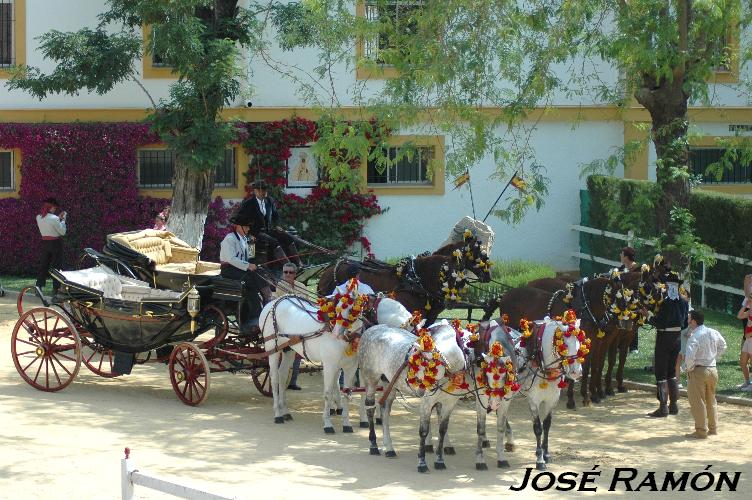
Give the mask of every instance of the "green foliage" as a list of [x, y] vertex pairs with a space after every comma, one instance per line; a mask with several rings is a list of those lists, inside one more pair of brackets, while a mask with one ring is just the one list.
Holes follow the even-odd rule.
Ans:
[[556, 273], [554, 269], [550, 266], [545, 264], [535, 262], [520, 260], [512, 260], [508, 261], [494, 261], [494, 265], [491, 269], [492, 273], [492, 279], [513, 287], [524, 286], [530, 281], [542, 278], [550, 278], [555, 277]]

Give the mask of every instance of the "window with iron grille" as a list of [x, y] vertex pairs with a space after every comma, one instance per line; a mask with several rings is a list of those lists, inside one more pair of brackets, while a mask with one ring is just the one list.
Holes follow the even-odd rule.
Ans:
[[[139, 187], [146, 188], [172, 188], [174, 161], [174, 154], [166, 149], [140, 149], [139, 154]], [[235, 148], [226, 148], [223, 163], [216, 169], [215, 187], [235, 187], [236, 183], [236, 161]]]
[[[433, 146], [416, 147], [411, 156], [406, 154], [400, 159], [380, 172], [375, 161], [369, 160], [367, 166], [367, 185], [432, 185], [429, 175], [429, 163], [434, 157], [435, 152]], [[399, 151], [399, 147], [391, 147], [384, 150], [384, 155], [392, 161], [396, 160]]]
[[15, 183], [14, 174], [15, 172], [13, 158], [13, 153], [10, 151], [0, 151], [0, 191], [15, 191]]
[[157, 27], [152, 27], [151, 39], [152, 47], [152, 67], [170, 67], [165, 61], [164, 51], [157, 42], [156, 33], [157, 35]]
[[703, 183], [710, 184], [733, 183], [752, 183], [752, 165], [744, 164], [738, 158], [732, 161], [731, 168], [724, 169], [723, 174], [720, 180], [712, 173], [706, 174], [707, 169], [711, 164], [719, 162], [727, 151], [723, 148], [696, 148], [694, 147], [690, 149], [690, 164], [692, 172], [697, 175], [701, 175]]
[[[381, 19], [388, 19], [393, 28], [395, 34], [402, 35], [408, 35], [416, 30], [416, 24], [413, 14], [424, 6], [421, 0], [406, 1], [396, 0], [394, 1], [378, 2], [367, 1], [365, 5], [365, 17], [367, 21], [377, 22]], [[376, 37], [364, 41], [364, 56], [382, 63], [384, 62], [380, 54], [383, 50], [397, 48], [397, 41], [387, 33], [381, 33]]]
[[0, 0], [0, 66], [10, 66], [15, 64], [14, 32], [15, 14], [14, 9], [13, 0]]

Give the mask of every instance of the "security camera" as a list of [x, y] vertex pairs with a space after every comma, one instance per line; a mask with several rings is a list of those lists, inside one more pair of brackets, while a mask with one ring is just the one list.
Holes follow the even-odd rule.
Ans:
[[247, 101], [246, 106], [249, 108], [253, 107], [253, 105], [252, 101]]

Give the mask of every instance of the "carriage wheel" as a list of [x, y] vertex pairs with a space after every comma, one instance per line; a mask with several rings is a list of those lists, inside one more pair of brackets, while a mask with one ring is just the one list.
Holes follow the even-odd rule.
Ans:
[[206, 350], [212, 348], [225, 339], [229, 330], [230, 324], [226, 315], [220, 308], [214, 305], [209, 305], [203, 309], [202, 314], [204, 324], [209, 324], [214, 325], [214, 336], [210, 339], [200, 343], [200, 348]]
[[27, 286], [22, 289], [19, 293], [17, 299], [17, 310], [20, 318], [28, 309], [35, 307], [40, 307], [32, 302], [32, 304], [29, 308], [28, 304], [25, 310], [24, 307], [24, 303], [38, 298], [34, 292], [36, 286]]
[[208, 395], [210, 384], [210, 371], [208, 363], [204, 355], [196, 345], [188, 342], [183, 342], [174, 347], [169, 359], [169, 369], [171, 382], [174, 390], [180, 400], [187, 405], [196, 406], [202, 403]]
[[253, 382], [255, 386], [261, 394], [267, 397], [272, 397], [271, 379], [269, 367], [267, 366], [264, 366], [253, 369], [252, 376]]
[[39, 390], [50, 392], [58, 391], [68, 386], [79, 372], [82, 357], [80, 337], [72, 323], [59, 311], [45, 307], [38, 307], [23, 313], [16, 323], [12, 333], [11, 342], [12, 357], [18, 372], [27, 383]]
[[90, 371], [104, 378], [112, 378], [118, 376], [114, 371], [114, 352], [98, 343], [87, 335], [84, 334], [80, 336], [82, 344], [82, 361]]

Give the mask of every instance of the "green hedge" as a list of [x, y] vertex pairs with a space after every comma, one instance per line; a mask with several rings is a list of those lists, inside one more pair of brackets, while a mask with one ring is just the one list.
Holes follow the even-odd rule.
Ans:
[[[633, 230], [636, 236], [648, 238], [656, 236], [655, 217], [655, 208], [660, 192], [655, 182], [618, 179], [614, 177], [590, 176], [587, 182], [587, 194], [582, 204], [582, 223], [589, 226], [621, 233]], [[693, 190], [690, 199], [690, 209], [696, 220], [696, 234], [718, 253], [736, 256], [752, 260], [752, 239], [748, 233], [752, 219], [752, 200], [736, 196]], [[715, 266], [706, 270], [706, 281], [740, 288], [744, 274], [752, 272], [749, 266], [719, 261]], [[580, 243], [583, 252], [617, 261], [624, 242], [617, 240], [581, 233]], [[741, 298], [732, 294], [706, 289], [707, 307], [728, 312], [736, 312]], [[581, 272], [585, 275], [605, 271], [608, 266], [581, 260]], [[638, 247], [638, 261], [650, 262], [655, 251], [652, 247]], [[699, 301], [699, 287], [693, 287], [693, 300]], [[694, 271], [699, 278], [699, 265]]]

